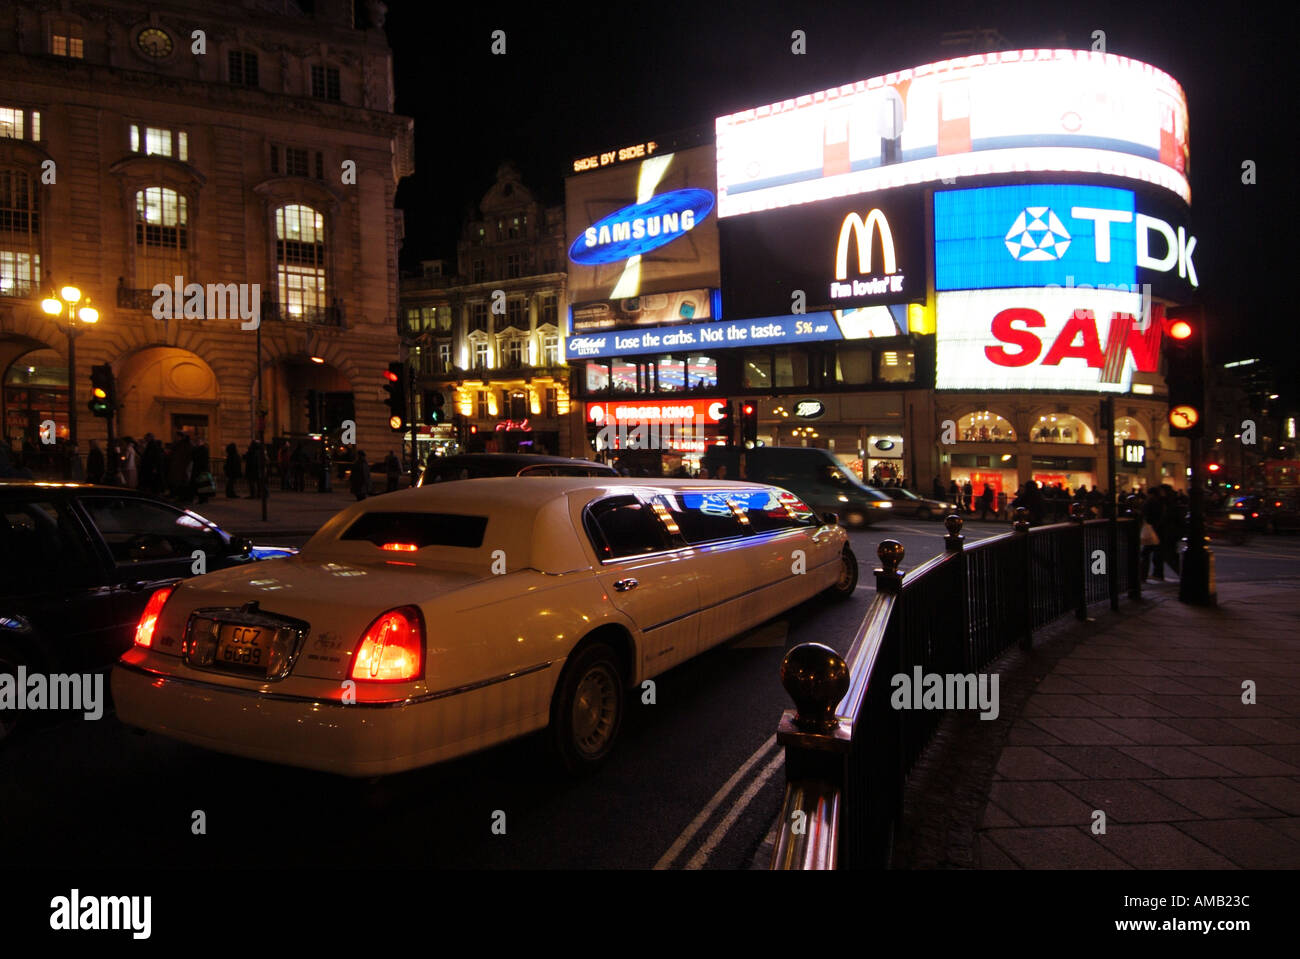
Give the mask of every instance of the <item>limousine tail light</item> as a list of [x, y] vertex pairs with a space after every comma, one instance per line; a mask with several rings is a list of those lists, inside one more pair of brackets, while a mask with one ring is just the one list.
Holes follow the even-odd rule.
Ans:
[[175, 584], [155, 591], [148, 602], [136, 628], [134, 639], [135, 646], [150, 647], [158, 619], [168, 599], [175, 588]]
[[408, 606], [387, 611], [374, 620], [364, 634], [356, 649], [350, 676], [353, 680], [371, 682], [396, 682], [413, 680], [420, 677], [424, 642], [424, 631], [421, 613], [417, 608]]

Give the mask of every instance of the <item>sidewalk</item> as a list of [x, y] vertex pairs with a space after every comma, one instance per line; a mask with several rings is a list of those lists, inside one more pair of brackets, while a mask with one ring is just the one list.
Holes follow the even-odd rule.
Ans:
[[[1223, 583], [1217, 610], [1186, 606], [1177, 600], [1177, 582], [1146, 584], [1141, 604], [1124, 601], [1118, 614], [1105, 610], [1094, 623], [1063, 622], [1028, 654], [1013, 652], [993, 668], [1001, 674], [1001, 716], [984, 722], [966, 715], [946, 723], [910, 780], [895, 867], [1021, 869], [1300, 868], [1300, 610], [1295, 583]], [[1242, 703], [1245, 681], [1255, 683], [1254, 704]]]
[[[230, 533], [253, 538], [256, 543], [266, 545], [265, 535], [269, 533], [308, 535], [314, 532], [333, 515], [356, 502], [355, 497], [345, 489], [340, 490], [337, 484], [332, 492], [322, 494], [311, 491], [299, 493], [270, 488], [268, 497], [267, 522], [262, 522], [261, 499], [248, 499], [245, 491], [240, 499], [227, 499], [223, 491], [203, 504], [191, 503], [188, 508], [213, 521]], [[247, 487], [240, 483], [242, 492]]]

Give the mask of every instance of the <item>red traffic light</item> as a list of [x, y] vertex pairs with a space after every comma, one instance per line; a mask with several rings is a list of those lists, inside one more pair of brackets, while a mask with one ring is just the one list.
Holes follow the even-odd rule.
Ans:
[[743, 413], [745, 416], [749, 416], [753, 414], [754, 410], [753, 406], [749, 404], [745, 404], [743, 407]]
[[1207, 468], [1209, 472], [1215, 473], [1221, 470], [1221, 465], [1217, 463], [1208, 464]]
[[1193, 330], [1190, 324], [1186, 320], [1179, 319], [1171, 323], [1168, 330], [1168, 334], [1172, 339], [1179, 340], [1185, 340], [1192, 336]]
[[397, 373], [390, 369], [385, 371], [384, 374], [385, 378], [391, 382], [398, 382], [400, 378]]

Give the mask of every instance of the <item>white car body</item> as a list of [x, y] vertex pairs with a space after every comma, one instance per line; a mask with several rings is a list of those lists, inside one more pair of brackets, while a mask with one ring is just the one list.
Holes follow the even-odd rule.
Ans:
[[[451, 759], [547, 726], [563, 669], [576, 647], [596, 635], [621, 653], [624, 684], [630, 688], [843, 582], [847, 536], [840, 526], [825, 524], [790, 494], [760, 483], [596, 478], [494, 478], [433, 485], [359, 502], [329, 520], [295, 556], [195, 577], [178, 584], [158, 616], [150, 647], [137, 646], [123, 656], [111, 675], [117, 715], [127, 724], [221, 752], [354, 776], [377, 776]], [[255, 600], [251, 616], [289, 617], [305, 627], [280, 679], [224, 671], [238, 667], [194, 665], [182, 651], [193, 612], [216, 609], [216, 621]], [[419, 677], [410, 681], [373, 683], [348, 679], [359, 640], [379, 615], [409, 605], [423, 614], [424, 655]], [[487, 517], [479, 546], [430, 546], [394, 553], [367, 539], [343, 539], [360, 519], [375, 512]], [[687, 546], [662, 504], [705, 503], [716, 519], [727, 498], [776, 495], [797, 526], [760, 533], [742, 523], [743, 536]], [[627, 495], [637, 500], [596, 506], [597, 511], [643, 521], [647, 512], [664, 524], [669, 548], [607, 560], [583, 519], [587, 506]], [[754, 515], [760, 525], [786, 521], [772, 512]]]

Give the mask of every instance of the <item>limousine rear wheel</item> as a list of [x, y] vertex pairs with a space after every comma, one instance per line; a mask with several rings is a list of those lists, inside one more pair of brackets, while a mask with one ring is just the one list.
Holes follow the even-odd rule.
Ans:
[[571, 773], [584, 774], [596, 770], [611, 753], [620, 728], [624, 710], [624, 681], [619, 657], [607, 644], [597, 642], [580, 649], [564, 670], [553, 701], [551, 715], [551, 734], [553, 747], [564, 767]]
[[827, 592], [830, 597], [840, 600], [847, 600], [853, 596], [858, 585], [859, 575], [858, 563], [855, 555], [849, 546], [845, 545], [842, 551], [840, 573], [836, 583]]

